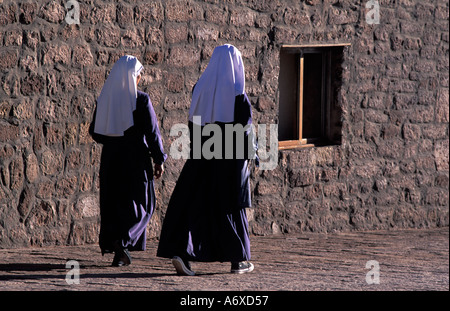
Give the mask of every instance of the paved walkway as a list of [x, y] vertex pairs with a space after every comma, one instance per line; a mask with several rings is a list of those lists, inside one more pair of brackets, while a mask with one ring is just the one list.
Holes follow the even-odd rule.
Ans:
[[[246, 275], [234, 275], [229, 273], [229, 263], [193, 263], [193, 268], [198, 274], [193, 277], [183, 277], [177, 276], [169, 260], [155, 257], [157, 240], [148, 241], [148, 251], [132, 253], [133, 261], [131, 266], [119, 268], [109, 266], [113, 256], [109, 253], [102, 258], [97, 245], [73, 246], [57, 246], [38, 248], [10, 249], [0, 249], [0, 291], [185, 291], [280, 291], [378, 291], [382, 290], [415, 291], [420, 290], [449, 291], [449, 227], [436, 229], [358, 232], [329, 234], [306, 233], [295, 235], [285, 235], [262, 237], [251, 237], [253, 262], [255, 266], [254, 272]], [[80, 266], [79, 284], [68, 284], [65, 277], [75, 271], [72, 267], [66, 268], [66, 263], [70, 260], [76, 260]], [[373, 283], [377, 276], [376, 265], [366, 269], [367, 261], [376, 261], [379, 266], [379, 284]]]

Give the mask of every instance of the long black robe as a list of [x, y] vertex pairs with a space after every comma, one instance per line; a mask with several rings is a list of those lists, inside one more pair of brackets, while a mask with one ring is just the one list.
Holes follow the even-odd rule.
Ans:
[[[249, 156], [248, 152], [244, 152], [244, 159], [225, 159], [223, 154], [222, 159], [193, 159], [193, 123], [189, 122], [191, 138], [191, 157], [186, 161], [171, 197], [164, 220], [157, 253], [159, 257], [171, 258], [175, 256], [179, 256], [187, 260], [208, 262], [213, 261], [230, 262], [249, 260], [251, 257], [247, 218], [245, 208], [251, 206], [251, 202], [248, 161]], [[235, 97], [235, 122], [244, 125], [251, 124], [251, 106], [246, 94]], [[226, 123], [217, 123], [221, 128], [224, 135]], [[248, 150], [249, 139], [245, 139], [244, 149]], [[206, 141], [211, 137], [202, 137], [202, 145]], [[222, 150], [225, 154], [224, 142], [226, 137], [222, 137], [223, 146]]]
[[94, 133], [95, 123], [95, 113], [90, 129], [90, 133], [95, 141], [103, 145], [100, 168], [100, 209], [101, 225], [99, 239], [99, 244], [102, 252], [111, 252], [114, 248], [114, 242], [118, 241], [122, 246], [131, 250], [146, 250], [146, 228], [154, 211], [155, 203], [155, 194], [154, 190], [152, 160], [158, 164], [162, 164], [166, 159], [156, 116], [148, 94], [138, 91], [136, 109], [133, 113], [134, 125], [125, 131], [124, 136], [118, 137], [110, 137]]

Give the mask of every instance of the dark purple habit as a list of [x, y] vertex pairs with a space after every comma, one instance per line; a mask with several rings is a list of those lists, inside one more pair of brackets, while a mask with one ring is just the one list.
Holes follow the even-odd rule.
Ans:
[[[221, 159], [193, 159], [192, 143], [193, 139], [193, 123], [189, 122], [191, 138], [191, 157], [186, 161], [171, 197], [164, 220], [157, 252], [157, 256], [168, 258], [178, 256], [190, 261], [198, 261], [209, 262], [213, 261], [228, 262], [245, 261], [251, 259], [250, 244], [245, 207], [251, 207], [251, 201], [248, 162], [248, 155], [245, 151], [245, 158]], [[246, 94], [236, 96], [234, 124], [239, 123], [243, 125], [251, 124], [251, 106]], [[217, 123], [225, 134], [225, 123]], [[250, 140], [246, 139], [244, 149], [248, 150], [247, 145]], [[209, 137], [202, 137], [202, 143], [209, 139]], [[222, 139], [224, 152], [224, 135]]]
[[153, 173], [152, 160], [157, 164], [161, 164], [166, 160], [167, 156], [164, 152], [157, 120], [154, 110], [149, 97], [146, 93], [138, 91], [136, 105], [136, 109], [133, 113], [134, 125], [125, 131], [124, 136], [116, 137], [106, 136], [94, 133], [95, 123], [95, 114], [90, 129], [90, 133], [95, 141], [103, 145], [100, 168], [100, 209], [101, 225], [99, 239], [99, 244], [102, 252], [112, 252], [114, 248], [114, 242], [117, 241], [130, 251], [145, 250], [146, 244], [146, 229], [155, 207], [155, 195], [153, 181]]

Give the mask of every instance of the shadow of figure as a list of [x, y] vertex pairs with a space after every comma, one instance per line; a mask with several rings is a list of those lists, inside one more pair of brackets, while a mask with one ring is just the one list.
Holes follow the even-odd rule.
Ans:
[[[0, 264], [0, 272], [5, 272], [14, 273], [16, 274], [0, 275], [0, 281], [23, 280], [54, 279], [65, 279], [67, 274], [70, 270], [63, 264], [28, 263], [10, 263], [8, 264]], [[82, 273], [82, 268], [91, 268], [95, 267], [100, 268], [106, 268], [99, 266], [88, 266], [80, 265], [80, 279], [97, 278], [116, 278], [120, 279], [131, 278], [135, 279], [138, 278], [150, 278], [168, 276], [173, 275], [169, 273], [166, 274], [162, 273], [146, 273], [120, 272], [114, 273], [110, 272], [104, 273]], [[28, 273], [25, 272], [45, 272], [40, 274]]]

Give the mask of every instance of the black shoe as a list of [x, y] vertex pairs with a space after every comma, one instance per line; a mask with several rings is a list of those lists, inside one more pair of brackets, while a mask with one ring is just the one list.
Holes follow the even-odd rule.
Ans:
[[177, 256], [174, 256], [172, 260], [172, 264], [173, 264], [176, 270], [178, 275], [190, 276], [194, 276], [195, 274], [195, 272], [191, 270], [191, 267], [189, 262], [187, 261], [185, 261], [181, 258]]
[[246, 273], [252, 272], [254, 270], [254, 266], [251, 262], [245, 261], [241, 261], [243, 262], [232, 262], [231, 269], [231, 273], [241, 274]]
[[114, 250], [115, 255], [112, 264], [112, 266], [118, 267], [130, 265], [131, 263], [131, 256], [127, 249], [120, 246], [119, 247], [119, 243], [116, 243], [115, 248], [115, 252]]

